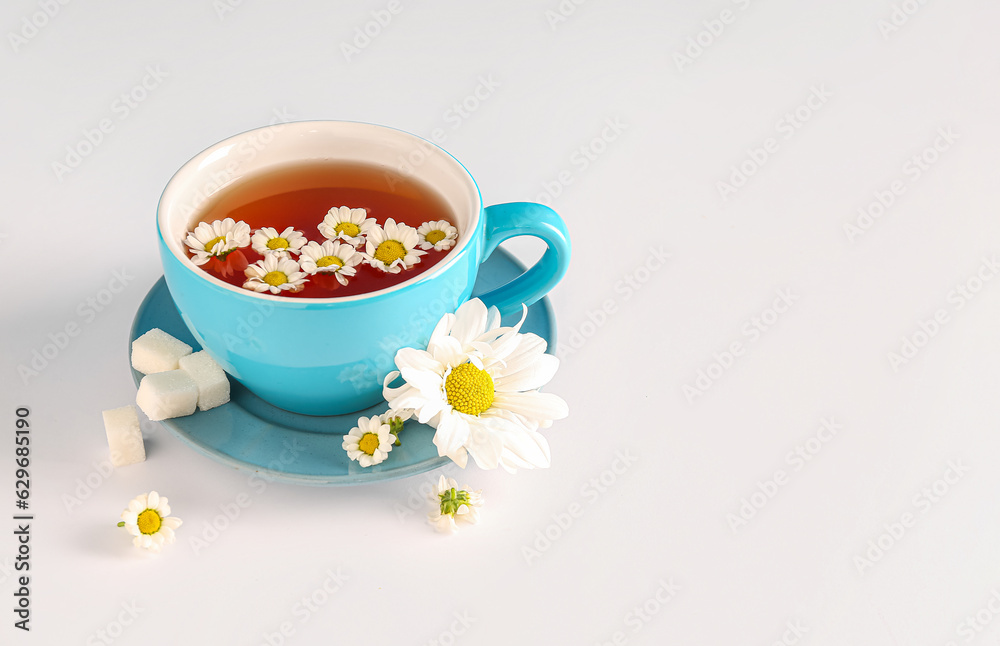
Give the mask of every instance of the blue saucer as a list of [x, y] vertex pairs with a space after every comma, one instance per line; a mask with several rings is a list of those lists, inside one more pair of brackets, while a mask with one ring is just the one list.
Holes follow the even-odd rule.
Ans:
[[[342, 436], [356, 426], [358, 417], [376, 415], [388, 410], [385, 402], [349, 415], [317, 417], [288, 412], [266, 403], [231, 377], [231, 402], [208, 411], [199, 411], [189, 416], [165, 420], [160, 423], [196, 451], [228, 466], [272, 480], [295, 484], [326, 486], [354, 485], [408, 477], [445, 465], [449, 458], [439, 457], [432, 441], [435, 429], [412, 420], [407, 421], [401, 435], [401, 446], [395, 447], [381, 464], [366, 468], [349, 459], [341, 446]], [[200, 350], [181, 318], [163, 278], [152, 287], [140, 306], [132, 325], [128, 344], [152, 328], [158, 328]], [[504, 284], [524, 272], [523, 266], [502, 249], [497, 249], [480, 269], [473, 293], [480, 294]], [[521, 332], [537, 334], [548, 342], [550, 354], [555, 350], [554, 317], [547, 297], [530, 307]], [[133, 378], [137, 386], [143, 375], [132, 369]], [[517, 322], [505, 319], [507, 325]]]

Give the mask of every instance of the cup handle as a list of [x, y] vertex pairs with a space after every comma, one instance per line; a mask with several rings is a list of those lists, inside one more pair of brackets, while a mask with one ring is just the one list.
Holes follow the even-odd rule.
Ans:
[[478, 296], [488, 306], [497, 306], [502, 316], [521, 313], [522, 304], [530, 306], [550, 291], [566, 273], [571, 255], [571, 246], [566, 225], [558, 214], [550, 208], [541, 204], [526, 202], [514, 202], [485, 207], [485, 229], [483, 257], [484, 262], [503, 241], [516, 236], [528, 235], [540, 238], [546, 243], [547, 249], [537, 263], [522, 274], [504, 285]]

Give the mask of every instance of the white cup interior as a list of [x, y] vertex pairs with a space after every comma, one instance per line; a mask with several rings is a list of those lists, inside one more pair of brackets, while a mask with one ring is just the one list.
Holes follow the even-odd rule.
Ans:
[[[481, 210], [481, 196], [471, 175], [455, 158], [431, 143], [405, 132], [377, 125], [351, 122], [315, 121], [278, 124], [245, 132], [211, 146], [186, 163], [172, 178], [163, 192], [158, 209], [158, 225], [168, 248], [182, 262], [196, 269], [187, 252], [183, 240], [199, 218], [205, 206], [211, 203], [220, 191], [251, 186], [255, 176], [285, 167], [311, 161], [327, 163], [359, 163], [377, 167], [418, 180], [437, 193], [449, 208], [459, 231], [459, 243], [450, 251], [451, 256], [428, 271], [384, 290], [355, 296], [309, 300], [313, 302], [354, 300], [399, 289], [411, 282], [445, 269], [470, 240], [468, 233], [475, 230]], [[219, 279], [207, 272], [196, 270], [206, 279], [228, 289], [266, 299], [287, 301], [287, 298], [243, 290]], [[288, 186], [288, 190], [305, 187]], [[392, 185], [387, 178], [386, 190]]]

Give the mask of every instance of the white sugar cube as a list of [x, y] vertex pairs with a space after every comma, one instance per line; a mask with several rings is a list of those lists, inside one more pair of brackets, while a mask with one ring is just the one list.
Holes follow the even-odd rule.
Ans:
[[139, 421], [135, 408], [131, 404], [120, 408], [103, 411], [103, 419], [110, 450], [111, 463], [116, 467], [138, 463], [144, 461], [146, 457], [143, 439]]
[[157, 328], [153, 328], [133, 341], [132, 346], [131, 362], [134, 369], [144, 374], [151, 374], [178, 369], [178, 362], [181, 357], [191, 354], [192, 347]]
[[135, 401], [151, 421], [156, 421], [193, 414], [198, 401], [198, 387], [194, 380], [185, 372], [180, 369], [146, 375], [141, 381]]
[[180, 369], [186, 372], [196, 383], [199, 391], [198, 400], [198, 408], [203, 411], [208, 410], [229, 402], [230, 398], [230, 383], [224, 371], [215, 360], [204, 351], [199, 352], [183, 357], [179, 361]]

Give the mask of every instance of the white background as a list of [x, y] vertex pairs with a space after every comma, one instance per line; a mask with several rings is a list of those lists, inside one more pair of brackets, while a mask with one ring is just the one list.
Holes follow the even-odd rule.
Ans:
[[[404, 1], [368, 45], [349, 56], [343, 50], [388, 2], [367, 2], [340, 9], [318, 2], [68, 3], [47, 21], [36, 15], [43, 3], [15, 0], [3, 6], [2, 195], [3, 372], [0, 506], [13, 514], [14, 408], [30, 406], [33, 444], [32, 632], [14, 630], [13, 520], [0, 520], [0, 637], [2, 643], [91, 644], [106, 630], [121, 644], [262, 644], [288, 621], [287, 644], [774, 644], [991, 644], [1000, 636], [1000, 580], [997, 494], [1000, 282], [984, 262], [1000, 251], [998, 5], [986, 1], [906, 2], [907, 16], [889, 0], [805, 3], [788, 0], [562, 3], [550, 2], [432, 3]], [[107, 450], [100, 412], [134, 400], [126, 350], [131, 317], [160, 273], [154, 230], [155, 202], [173, 172], [200, 149], [233, 134], [275, 119], [343, 119], [381, 123], [425, 136], [442, 127], [447, 148], [478, 178], [486, 203], [546, 198], [564, 217], [573, 236], [574, 258], [567, 278], [552, 292], [564, 365], [548, 388], [568, 400], [572, 416], [551, 428], [552, 468], [513, 475], [470, 467], [457, 478], [485, 492], [484, 521], [454, 537], [437, 536], [408, 505], [432, 476], [354, 488], [251, 487], [245, 476], [196, 454], [155, 424], [146, 423], [148, 462], [100, 475]], [[152, 488], [167, 496], [184, 524], [175, 543], [156, 558], [137, 551], [115, 524], [128, 499]], [[70, 322], [82, 330], [36, 377], [18, 371]], [[117, 270], [134, 278], [92, 321], [78, 308], [106, 288]], [[114, 128], [67, 173], [56, 168], [103, 118]], [[298, 606], [339, 569], [348, 579], [312, 613]], [[141, 84], [148, 69], [161, 69], [163, 80], [125, 113], [119, 98]], [[453, 110], [485, 81], [498, 85], [462, 117]], [[720, 187], [742, 163], [752, 175], [733, 192]], [[222, 515], [242, 493], [251, 501], [231, 523]], [[213, 522], [226, 528], [205, 548], [193, 548]], [[872, 207], [898, 181], [903, 189], [888, 208]], [[536, 244], [508, 245], [527, 262], [538, 256]], [[795, 300], [784, 312], [769, 311], [781, 289]], [[947, 321], [924, 335], [920, 326], [940, 309]], [[788, 457], [799, 445], [817, 450], [806, 463]], [[907, 337], [922, 346], [894, 365]], [[824, 418], [841, 429], [813, 442]], [[859, 208], [881, 216], [859, 221]]]

